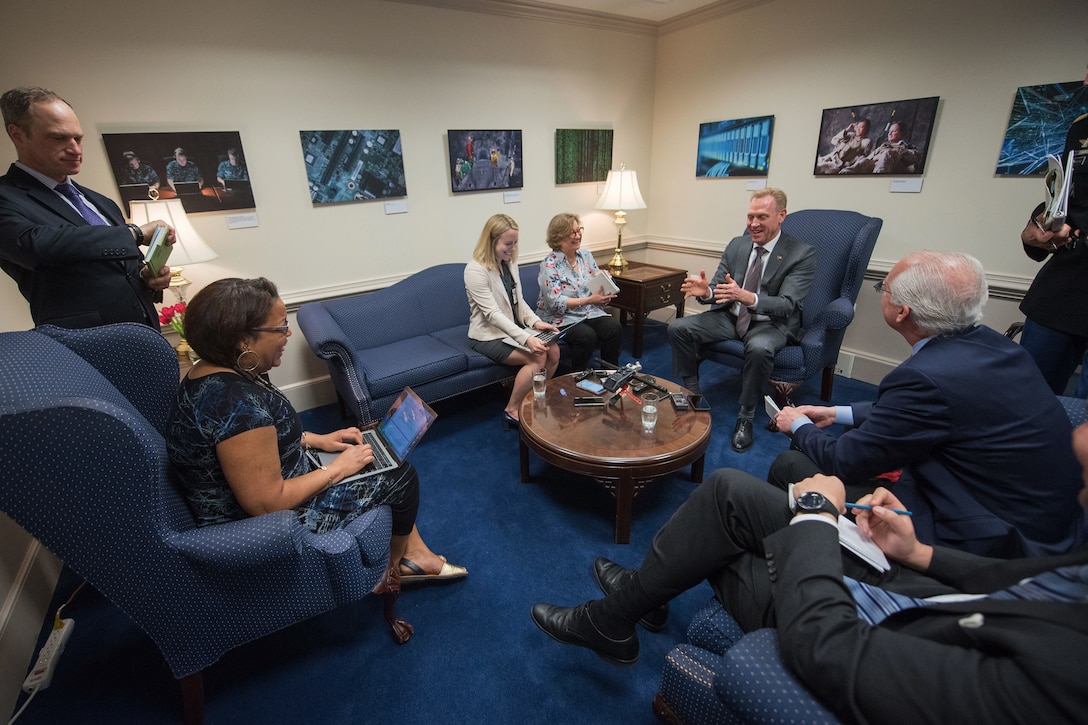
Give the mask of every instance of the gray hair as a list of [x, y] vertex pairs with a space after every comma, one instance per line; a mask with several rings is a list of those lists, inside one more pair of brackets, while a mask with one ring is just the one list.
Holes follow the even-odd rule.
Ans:
[[988, 297], [988, 288], [982, 264], [972, 256], [960, 253], [927, 250], [910, 254], [904, 261], [909, 265], [891, 281], [889, 293], [893, 304], [909, 306], [913, 320], [921, 332], [929, 336], [957, 333], [977, 325], [983, 319], [983, 310]]

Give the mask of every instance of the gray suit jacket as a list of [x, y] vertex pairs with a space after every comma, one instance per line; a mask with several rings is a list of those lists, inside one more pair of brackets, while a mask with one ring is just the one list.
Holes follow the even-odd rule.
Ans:
[[[760, 315], [764, 316], [792, 340], [798, 337], [802, 323], [802, 304], [816, 272], [817, 257], [815, 248], [783, 232], [773, 251], [764, 261], [764, 271], [758, 295], [759, 300], [754, 312], [756, 321], [761, 320]], [[749, 236], [733, 238], [724, 251], [718, 267], [710, 283], [711, 290], [718, 284], [725, 283], [726, 273], [739, 285], [743, 285], [753, 244]], [[724, 306], [714, 304], [710, 309], [718, 309]]]

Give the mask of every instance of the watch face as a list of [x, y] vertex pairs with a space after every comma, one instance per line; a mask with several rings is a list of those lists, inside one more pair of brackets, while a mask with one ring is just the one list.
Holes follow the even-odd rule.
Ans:
[[821, 493], [810, 491], [802, 494], [797, 500], [798, 505], [801, 509], [811, 511], [820, 509], [827, 500]]

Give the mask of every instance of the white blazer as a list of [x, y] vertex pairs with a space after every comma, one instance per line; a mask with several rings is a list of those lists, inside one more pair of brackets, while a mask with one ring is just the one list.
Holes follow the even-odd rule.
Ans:
[[[465, 266], [464, 281], [470, 309], [469, 338], [481, 341], [499, 339], [508, 336], [523, 344], [533, 334], [531, 328], [540, 319], [522, 297], [520, 289], [520, 276], [516, 266], [510, 269], [516, 283], [515, 292], [518, 314], [516, 319], [498, 269], [490, 272], [473, 259]], [[520, 318], [521, 326], [514, 320]]]

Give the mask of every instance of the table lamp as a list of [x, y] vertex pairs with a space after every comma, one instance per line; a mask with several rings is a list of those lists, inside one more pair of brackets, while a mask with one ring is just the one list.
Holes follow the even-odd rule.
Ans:
[[622, 234], [626, 219], [626, 210], [647, 208], [639, 189], [635, 170], [626, 170], [625, 164], [621, 163], [619, 170], [609, 170], [605, 186], [605, 190], [595, 208], [615, 211], [615, 223], [618, 229], [618, 237], [614, 255], [607, 266], [613, 274], [620, 274], [629, 266], [622, 254]]
[[171, 277], [170, 287], [180, 303], [185, 301], [185, 291], [191, 282], [182, 276], [184, 265], [202, 263], [216, 259], [218, 255], [206, 243], [191, 224], [179, 198], [152, 200], [135, 200], [130, 202], [130, 222], [141, 225], [160, 219], [176, 230], [176, 240], [167, 263], [171, 268]]

